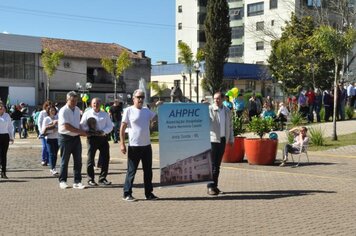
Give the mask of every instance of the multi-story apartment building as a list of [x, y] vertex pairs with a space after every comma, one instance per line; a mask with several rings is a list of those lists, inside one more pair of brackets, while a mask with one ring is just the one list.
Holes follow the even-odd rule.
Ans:
[[[290, 20], [293, 11], [297, 16], [312, 15], [320, 17], [321, 12], [331, 6], [331, 1], [338, 2], [334, 0], [327, 1], [323, 0], [227, 0], [229, 6], [230, 24], [232, 31], [232, 41], [229, 53], [228, 62], [239, 62], [257, 64], [266, 64], [271, 51], [271, 42], [281, 36], [282, 28], [286, 21]], [[199, 47], [203, 47], [205, 43], [204, 26], [204, 22], [206, 15], [206, 0], [176, 0], [176, 45], [181, 40], [188, 44], [195, 53]], [[326, 15], [328, 23], [335, 26], [345, 24], [344, 19], [337, 15], [333, 14], [333, 11], [327, 11], [329, 15]], [[353, 9], [356, 0], [349, 0], [349, 6]], [[176, 62], [178, 60], [178, 50], [176, 46]]]

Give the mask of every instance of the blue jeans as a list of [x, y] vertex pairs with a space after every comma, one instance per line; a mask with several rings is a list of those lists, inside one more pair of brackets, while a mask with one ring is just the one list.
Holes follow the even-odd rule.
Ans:
[[49, 157], [48, 152], [47, 142], [45, 138], [46, 137], [40, 137], [41, 142], [42, 146], [41, 159], [41, 161], [47, 164], [48, 162], [48, 155]]
[[79, 136], [72, 136], [61, 134], [59, 134], [59, 140], [58, 138], [61, 157], [61, 161], [60, 172], [59, 181], [62, 182], [67, 182], [68, 170], [68, 165], [71, 153], [73, 155], [73, 159], [74, 165], [73, 169], [74, 173], [74, 183], [80, 183], [82, 179], [81, 173], [82, 165], [82, 148], [81, 141]]
[[142, 166], [144, 174], [144, 183], [145, 193], [146, 197], [150, 195], [153, 191], [152, 178], [152, 149], [151, 144], [147, 146], [128, 146], [128, 153], [127, 172], [125, 181], [124, 186], [124, 197], [132, 194], [132, 188], [135, 176], [140, 160], [142, 161]]
[[27, 138], [28, 135], [27, 130], [27, 117], [21, 117], [22, 132], [22, 136], [23, 138]]
[[47, 149], [49, 158], [48, 158], [50, 166], [50, 169], [55, 169], [57, 160], [57, 155], [59, 147], [58, 146], [58, 139], [46, 139], [47, 143]]
[[113, 122], [113, 126], [112, 137], [114, 141], [114, 142], [118, 142], [119, 140], [119, 131], [121, 123], [121, 121], [117, 121], [119, 122]]
[[206, 186], [209, 188], [214, 188], [218, 187], [218, 180], [220, 171], [220, 167], [222, 160], [223, 155], [225, 150], [226, 142], [226, 138], [224, 137], [222, 137], [220, 141], [220, 143], [216, 143], [212, 142], [211, 145], [211, 153], [212, 167], [213, 183], [210, 183]]
[[12, 123], [13, 127], [13, 131], [14, 137], [15, 139], [16, 130], [17, 130], [19, 134], [19, 138], [21, 138], [21, 120], [13, 120]]

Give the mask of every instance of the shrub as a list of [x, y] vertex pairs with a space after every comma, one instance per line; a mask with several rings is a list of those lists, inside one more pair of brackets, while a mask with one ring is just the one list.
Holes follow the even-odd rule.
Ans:
[[290, 132], [287, 130], [286, 133], [287, 140], [289, 144], [292, 144], [294, 142], [294, 138], [295, 138], [294, 134]]
[[322, 121], [326, 121], [324, 120], [325, 116], [325, 109], [323, 106], [320, 111], [320, 117]]
[[243, 122], [244, 124], [243, 120], [244, 120], [242, 116], [240, 117], [239, 118], [235, 112], [233, 112], [232, 118], [233, 132], [235, 136], [238, 136], [244, 133], [245, 132], [245, 128], [243, 126]]
[[262, 139], [263, 136], [267, 133], [271, 131], [271, 130], [274, 126], [275, 121], [271, 118], [264, 118], [266, 119], [256, 116], [254, 116], [250, 122], [249, 121], [248, 128], [249, 130], [257, 135]]
[[350, 106], [346, 106], [345, 110], [346, 116], [348, 119], [353, 119], [354, 113], [354, 108]]
[[303, 123], [304, 119], [301, 114], [302, 113], [300, 113], [297, 111], [291, 113], [290, 121], [294, 127], [297, 126], [298, 126]]
[[313, 145], [318, 146], [323, 146], [325, 142], [324, 133], [321, 129], [321, 127], [313, 127], [309, 128], [309, 133], [310, 141], [311, 141]]

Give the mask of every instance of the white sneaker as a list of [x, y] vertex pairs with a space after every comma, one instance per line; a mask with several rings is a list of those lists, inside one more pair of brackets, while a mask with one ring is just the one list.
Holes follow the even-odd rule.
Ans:
[[73, 185], [73, 189], [84, 189], [87, 187], [81, 183], [74, 183]]
[[69, 188], [68, 184], [66, 182], [62, 181], [62, 183], [61, 181], [59, 185], [61, 189], [65, 189]]
[[51, 168], [50, 173], [54, 176], [58, 175], [58, 171], [57, 173], [56, 169], [52, 169]]

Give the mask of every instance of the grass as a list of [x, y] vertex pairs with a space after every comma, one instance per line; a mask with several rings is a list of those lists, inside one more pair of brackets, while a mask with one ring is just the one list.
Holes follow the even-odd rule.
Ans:
[[[343, 135], [339, 135], [337, 141], [332, 141], [330, 136], [325, 138], [325, 142], [323, 146], [316, 146], [312, 144], [308, 147], [308, 151], [324, 151], [326, 150], [338, 148], [343, 146], [354, 145], [356, 144], [356, 133], [350, 133], [352, 134]], [[279, 143], [278, 147], [279, 149], [283, 149], [286, 143]]]
[[151, 137], [151, 143], [159, 143], [159, 132], [158, 131], [155, 131], [151, 132], [150, 139]]

